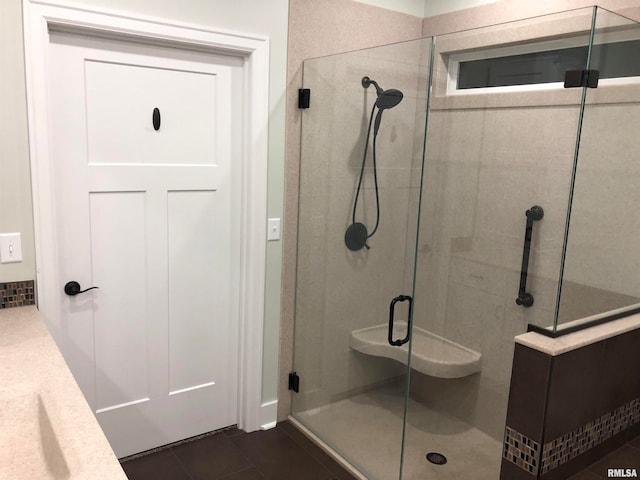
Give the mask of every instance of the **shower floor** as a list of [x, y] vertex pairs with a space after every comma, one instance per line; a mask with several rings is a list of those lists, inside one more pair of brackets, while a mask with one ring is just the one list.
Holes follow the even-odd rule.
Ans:
[[[398, 478], [400, 453], [400, 444], [404, 404], [403, 392], [396, 387], [385, 387], [318, 408], [297, 413], [295, 417], [329, 445], [341, 454], [370, 480], [389, 480]], [[496, 480], [499, 476], [502, 448], [501, 442], [452, 416], [435, 411], [410, 398], [404, 457], [403, 480]], [[433, 465], [424, 458], [428, 452], [438, 452], [444, 454], [448, 460], [445, 465]]]

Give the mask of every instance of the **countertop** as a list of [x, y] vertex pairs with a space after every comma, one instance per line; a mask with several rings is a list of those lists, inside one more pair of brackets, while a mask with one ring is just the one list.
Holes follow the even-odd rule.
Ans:
[[78, 479], [123, 480], [127, 479], [106, 438], [35, 306], [0, 309], [0, 480]]

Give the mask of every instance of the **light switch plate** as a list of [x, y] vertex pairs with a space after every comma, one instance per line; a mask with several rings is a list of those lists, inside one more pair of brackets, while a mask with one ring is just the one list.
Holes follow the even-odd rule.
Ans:
[[270, 241], [280, 240], [281, 236], [281, 222], [280, 218], [269, 218], [268, 221], [268, 236], [267, 240]]
[[21, 233], [10, 233], [8, 234], [0, 234], [0, 263], [7, 263], [22, 262], [22, 256]]

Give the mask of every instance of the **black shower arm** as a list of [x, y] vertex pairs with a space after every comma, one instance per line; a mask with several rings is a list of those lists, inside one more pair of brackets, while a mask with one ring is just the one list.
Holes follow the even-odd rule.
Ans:
[[363, 87], [367, 88], [372, 84], [373, 84], [375, 88], [378, 95], [381, 95], [383, 92], [383, 90], [376, 81], [373, 80], [366, 76], [364, 77], [363, 77], [361, 82]]

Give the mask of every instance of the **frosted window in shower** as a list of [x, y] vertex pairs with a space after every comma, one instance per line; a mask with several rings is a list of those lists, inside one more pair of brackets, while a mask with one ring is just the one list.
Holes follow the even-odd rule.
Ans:
[[[582, 70], [587, 63], [588, 45], [511, 55], [500, 56], [458, 62], [458, 67], [456, 90], [462, 90], [482, 88], [541, 84], [563, 82], [566, 70]], [[640, 58], [640, 39], [612, 43], [593, 45], [591, 67], [600, 71], [600, 78], [605, 79], [629, 77], [640, 77], [640, 62], [629, 62], [629, 59]]]

